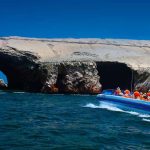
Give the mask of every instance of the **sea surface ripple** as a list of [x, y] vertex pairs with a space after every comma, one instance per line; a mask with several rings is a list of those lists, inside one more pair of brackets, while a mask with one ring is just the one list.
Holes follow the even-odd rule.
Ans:
[[49, 95], [43, 94], [19, 93], [11, 93], [1, 92], [0, 95], [0, 150], [50, 150], [48, 149], [78, 150], [82, 149], [85, 150], [110, 150], [108, 149], [115, 150], [146, 150], [150, 149], [150, 116], [147, 114], [141, 114], [138, 112], [126, 111], [116, 108], [109, 106], [102, 105], [96, 100], [96, 96], [83, 95]]

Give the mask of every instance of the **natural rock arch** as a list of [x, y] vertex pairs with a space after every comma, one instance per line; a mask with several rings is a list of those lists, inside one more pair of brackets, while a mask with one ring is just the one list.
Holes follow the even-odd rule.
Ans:
[[24, 80], [21, 81], [21, 75], [19, 71], [16, 70], [18, 69], [12, 66], [14, 65], [6, 64], [5, 62], [5, 66], [3, 62], [2, 64], [0, 60], [0, 70], [5, 73], [6, 77], [7, 75], [8, 85], [8, 89], [18, 89], [19, 90], [20, 89], [21, 91], [22, 87], [22, 83]]
[[41, 89], [42, 85], [41, 80], [43, 79], [39, 79], [41, 74], [40, 70], [39, 72], [40, 65], [37, 60], [38, 60], [38, 56], [37, 58], [36, 55], [32, 55], [31, 53], [27, 52], [18, 52], [18, 51], [14, 49], [9, 48], [9, 50], [11, 49], [11, 51], [8, 52], [5, 50], [1, 52], [0, 50], [0, 70], [4, 72], [6, 75], [8, 79], [8, 89], [18, 90], [33, 91], [38, 91]]

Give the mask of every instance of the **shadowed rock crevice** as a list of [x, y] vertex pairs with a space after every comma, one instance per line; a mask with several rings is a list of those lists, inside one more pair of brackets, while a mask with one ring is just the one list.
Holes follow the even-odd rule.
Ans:
[[112, 62], [96, 62], [97, 66], [97, 68], [99, 75], [101, 78], [100, 77], [100, 82], [102, 85], [102, 89], [114, 89], [118, 87], [118, 86], [122, 89], [129, 89], [134, 88], [134, 81], [135, 83], [134, 73], [135, 71], [130, 68], [125, 64], [124, 63]]

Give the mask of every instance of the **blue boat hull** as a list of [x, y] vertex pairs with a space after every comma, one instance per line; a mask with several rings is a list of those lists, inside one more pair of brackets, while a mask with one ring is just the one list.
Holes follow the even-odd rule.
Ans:
[[102, 102], [106, 102], [122, 106], [124, 106], [132, 108], [139, 109], [141, 110], [150, 112], [150, 102], [145, 102], [147, 101], [140, 100], [129, 98], [127, 98], [119, 96], [112, 95], [98, 94], [97, 97], [98, 100]]

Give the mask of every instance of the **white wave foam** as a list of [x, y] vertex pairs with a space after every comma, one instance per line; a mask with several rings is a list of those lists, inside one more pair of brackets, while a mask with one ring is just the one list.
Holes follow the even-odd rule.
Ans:
[[124, 112], [134, 115], [139, 116], [137, 115], [141, 115], [137, 112], [131, 111], [124, 111]]
[[139, 117], [144, 118], [150, 118], [150, 115], [146, 114], [140, 114]]
[[88, 104], [82, 107], [96, 108], [100, 108], [100, 107], [95, 105], [91, 103]]
[[150, 122], [150, 119], [146, 119], [144, 118], [141, 120], [148, 122]]
[[115, 105], [106, 103], [101, 103], [99, 106], [99, 108], [106, 109], [112, 111], [123, 112], [123, 110], [119, 108], [118, 109]]
[[123, 110], [119, 108], [118, 109], [115, 105], [107, 103], [100, 103], [99, 105], [95, 105], [95, 104], [90, 103], [88, 104], [83, 107], [95, 108], [106, 109], [112, 111], [122, 112], [137, 116], [141, 118], [142, 118], [142, 120], [150, 122], [150, 120], [148, 119], [144, 119], [146, 118], [150, 118], [150, 115], [148, 114], [144, 114], [139, 112], [133, 111], [129, 111]]
[[90, 103], [86, 105], [83, 107], [95, 108], [108, 109], [106, 110], [117, 111], [121, 112], [124, 111], [110, 104], [102, 103], [99, 105], [98, 106], [94, 104]]
[[17, 94], [21, 93], [19, 94], [23, 93], [27, 93], [25, 92], [21, 92], [17, 91], [19, 92], [12, 92], [15, 93], [19, 93]]

